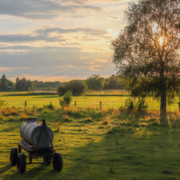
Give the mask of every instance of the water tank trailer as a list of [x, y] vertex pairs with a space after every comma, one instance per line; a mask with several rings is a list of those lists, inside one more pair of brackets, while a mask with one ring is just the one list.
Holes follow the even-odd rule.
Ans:
[[[43, 118], [42, 124], [38, 124], [37, 119], [35, 118], [27, 118], [25, 122], [21, 125], [20, 130], [20, 134], [23, 140], [21, 140], [18, 144], [18, 148], [15, 147], [11, 148], [10, 157], [10, 164], [13, 166], [17, 165], [17, 171], [20, 173], [24, 173], [26, 170], [26, 164], [32, 164], [32, 159], [34, 158], [39, 159], [37, 158], [42, 157], [44, 162], [42, 163], [34, 163], [37, 164], [41, 164], [50, 165], [52, 161], [54, 170], [59, 171], [61, 171], [63, 166], [63, 161], [61, 153], [57, 152], [55, 152], [53, 144], [52, 145], [53, 139], [53, 134], [52, 130], [48, 127], [47, 126], [45, 121]], [[28, 154], [26, 157], [24, 153], [20, 153], [22, 149], [26, 151]], [[26, 158], [29, 157], [29, 163], [26, 163]]]

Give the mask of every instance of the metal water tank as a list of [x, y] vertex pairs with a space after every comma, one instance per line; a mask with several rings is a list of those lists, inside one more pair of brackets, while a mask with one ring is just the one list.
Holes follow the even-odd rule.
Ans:
[[[26, 122], [23, 123], [20, 128], [20, 134], [23, 139], [27, 142], [34, 146], [36, 146], [38, 144], [37, 148], [46, 148], [50, 146], [53, 141], [53, 134], [52, 130], [48, 127], [42, 128], [42, 124], [38, 124], [37, 119], [38, 118], [28, 118], [27, 117]], [[39, 144], [38, 142], [39, 139]]]

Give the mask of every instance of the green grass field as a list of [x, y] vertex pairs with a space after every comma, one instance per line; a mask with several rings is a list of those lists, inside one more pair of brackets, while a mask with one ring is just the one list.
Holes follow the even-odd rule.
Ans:
[[[71, 107], [74, 107], [75, 100], [76, 102], [77, 107], [85, 108], [89, 107], [94, 108], [99, 108], [100, 106], [100, 101], [102, 101], [102, 108], [120, 108], [120, 107], [125, 105], [125, 102], [127, 98], [129, 98], [128, 92], [124, 91], [90, 91], [84, 96], [74, 96], [72, 100]], [[41, 93], [40, 93], [36, 95], [25, 93], [16, 93], [16, 95], [13, 91], [12, 93], [1, 93], [0, 95], [0, 99], [6, 101], [8, 107], [14, 107], [12, 106], [19, 107], [24, 107], [25, 103], [26, 100], [27, 104], [27, 107], [33, 107], [31, 106], [41, 107], [44, 105], [50, 104], [50, 101], [56, 107], [60, 107], [59, 104], [59, 96], [55, 94], [47, 93], [47, 95], [41, 95]], [[160, 106], [160, 102], [150, 97], [149, 96], [146, 100], [148, 105], [148, 109], [151, 110], [159, 110]], [[170, 111], [175, 111], [179, 110], [179, 106], [178, 103], [179, 101], [177, 97], [173, 104], [169, 105], [167, 105], [167, 110]]]
[[[73, 101], [77, 100], [77, 107], [75, 108], [72, 103], [71, 107], [61, 110], [59, 104], [59, 97], [56, 95], [20, 96], [5, 96], [1, 95], [1, 99], [8, 101], [8, 107], [2, 107], [0, 111], [0, 130], [1, 134], [0, 149], [1, 156], [0, 163], [0, 179], [8, 180], [20, 180], [37, 179], [50, 180], [54, 179], [73, 180], [88, 180], [93, 179], [97, 180], [108, 179], [142, 179], [153, 180], [180, 179], [180, 141], [179, 137], [180, 129], [180, 116], [177, 105], [172, 112], [168, 111], [169, 126], [164, 127], [159, 124], [159, 112], [155, 108], [149, 108], [149, 111], [143, 112], [121, 110], [117, 107], [123, 106], [127, 97], [109, 96], [87, 96], [73, 97]], [[9, 161], [10, 151], [11, 147], [17, 147], [17, 143], [21, 140], [19, 132], [20, 126], [27, 117], [37, 117], [40, 123], [43, 117], [47, 120], [47, 125], [54, 131], [54, 143], [56, 151], [62, 153], [64, 164], [62, 172], [57, 172], [53, 171], [52, 163], [50, 166], [34, 164], [27, 165], [26, 174], [18, 174], [16, 167], [11, 167]], [[42, 105], [48, 105], [51, 101], [56, 109], [50, 109]], [[60, 131], [58, 133], [54, 124], [57, 123], [61, 121]], [[99, 111], [99, 101], [103, 101], [103, 109]], [[159, 102], [154, 102], [150, 99], [154, 107]], [[24, 109], [24, 101], [27, 101], [27, 108]], [[93, 103], [97, 104], [96, 110], [92, 105]]]

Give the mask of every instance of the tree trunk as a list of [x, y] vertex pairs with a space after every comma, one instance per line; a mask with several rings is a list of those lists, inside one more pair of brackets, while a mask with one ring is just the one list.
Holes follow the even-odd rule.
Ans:
[[167, 117], [166, 110], [166, 91], [165, 87], [163, 91], [162, 89], [161, 95], [161, 99], [160, 112], [160, 122], [161, 124], [166, 126], [167, 125], [168, 125]]
[[166, 110], [166, 86], [164, 72], [164, 64], [162, 56], [160, 59], [161, 65], [160, 80], [161, 97], [160, 113], [160, 122], [161, 124], [166, 126], [167, 125], [168, 125]]

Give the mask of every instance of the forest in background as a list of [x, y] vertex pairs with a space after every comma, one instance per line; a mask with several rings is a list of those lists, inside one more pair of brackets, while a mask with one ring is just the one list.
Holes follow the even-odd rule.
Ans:
[[52, 91], [56, 91], [59, 86], [66, 86], [67, 83], [71, 84], [74, 82], [79, 82], [84, 84], [85, 86], [85, 90], [98, 90], [117, 89], [125, 89], [125, 80], [124, 78], [117, 75], [111, 75], [110, 77], [106, 78], [102, 77], [99, 75], [93, 75], [84, 80], [74, 80], [67, 82], [53, 81], [55, 82], [46, 82], [35, 80], [35, 82], [25, 78], [25, 77], [20, 79], [19, 77], [16, 78], [16, 82], [15, 83], [11, 81], [3, 74], [0, 80], [0, 91], [28, 91], [30, 92], [35, 90]]

